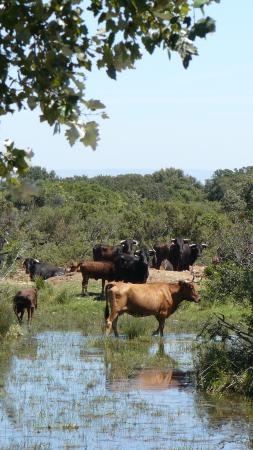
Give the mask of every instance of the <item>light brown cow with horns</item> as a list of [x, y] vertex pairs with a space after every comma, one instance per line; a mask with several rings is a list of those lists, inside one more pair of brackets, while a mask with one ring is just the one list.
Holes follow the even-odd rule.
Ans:
[[[159, 334], [162, 338], [166, 318], [175, 312], [179, 305], [184, 300], [193, 301], [191, 302], [200, 303], [200, 298], [194, 286], [193, 282], [180, 281], [173, 283], [160, 283], [136, 284], [116, 282], [109, 283], [106, 287], [106, 306], [105, 310], [106, 334], [108, 335], [113, 328], [115, 336], [118, 336], [117, 323], [118, 317], [124, 313], [127, 313], [134, 316], [155, 316], [159, 324], [159, 328], [152, 334]], [[109, 313], [109, 302], [110, 304], [111, 313]]]

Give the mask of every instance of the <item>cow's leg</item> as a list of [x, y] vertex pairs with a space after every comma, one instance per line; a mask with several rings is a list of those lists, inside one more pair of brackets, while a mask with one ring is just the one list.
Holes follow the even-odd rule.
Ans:
[[20, 325], [22, 322], [25, 310], [23, 307], [20, 312], [19, 321]]
[[116, 337], [118, 337], [117, 324], [118, 314], [117, 312], [113, 312], [106, 321], [106, 336], [107, 336], [111, 333], [112, 327], [114, 332], [114, 333]]
[[82, 286], [82, 296], [87, 296], [88, 294], [87, 290], [88, 288], [88, 282], [89, 278], [85, 275], [83, 275]]
[[157, 329], [152, 333], [152, 335], [156, 335], [160, 334], [161, 337], [163, 337], [163, 333], [165, 321], [165, 317], [157, 316], [156, 317], [157, 321], [158, 320], [159, 325]]
[[15, 303], [13, 309], [16, 316], [18, 320], [19, 323], [20, 320], [18, 311], [17, 306]]
[[116, 337], [120, 337], [119, 336], [117, 328], [118, 316], [112, 321], [112, 326], [114, 333]]
[[103, 277], [102, 282], [102, 287], [101, 298], [103, 299], [104, 298], [105, 286], [105, 280]]
[[159, 320], [159, 328], [160, 336], [163, 337], [164, 326], [165, 324], [165, 319], [164, 317], [160, 317]]

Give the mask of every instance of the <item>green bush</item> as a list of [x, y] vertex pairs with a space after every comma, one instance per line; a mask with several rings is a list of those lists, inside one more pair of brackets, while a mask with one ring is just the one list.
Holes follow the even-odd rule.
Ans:
[[[202, 299], [208, 302], [218, 301], [219, 302], [223, 302], [230, 300], [241, 303], [245, 300], [251, 301], [251, 299], [253, 292], [253, 272], [248, 270], [247, 268], [242, 267], [231, 261], [215, 266], [208, 266], [205, 270], [205, 275], [208, 277], [203, 284], [201, 295]], [[252, 282], [250, 281], [252, 277]]]
[[15, 323], [15, 317], [13, 309], [13, 305], [12, 300], [13, 296], [10, 289], [5, 287], [1, 286], [0, 291], [0, 335], [1, 337], [5, 336], [9, 329], [12, 324]]

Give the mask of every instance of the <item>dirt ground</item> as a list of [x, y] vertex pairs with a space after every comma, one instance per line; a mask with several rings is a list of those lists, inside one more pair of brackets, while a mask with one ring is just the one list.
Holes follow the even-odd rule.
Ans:
[[[193, 281], [193, 275], [198, 282], [204, 275], [204, 266], [194, 265], [192, 271], [186, 271], [180, 272], [172, 271], [158, 270], [151, 268], [149, 270], [149, 277], [147, 281], [148, 283], [155, 282], [176, 282], [180, 280]], [[29, 285], [33, 284], [30, 280], [29, 276], [21, 268], [17, 272], [10, 277], [0, 280], [5, 282], [5, 283], [25, 285]], [[70, 282], [77, 281], [82, 281], [81, 273], [68, 273], [64, 275], [50, 278], [49, 277], [48, 282], [55, 286]]]

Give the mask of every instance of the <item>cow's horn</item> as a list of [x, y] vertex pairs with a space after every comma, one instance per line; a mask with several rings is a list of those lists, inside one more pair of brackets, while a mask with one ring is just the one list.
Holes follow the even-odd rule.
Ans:
[[137, 240], [133, 240], [134, 245], [137, 245], [135, 246], [139, 245], [138, 241]]
[[186, 239], [188, 238], [184, 239], [183, 238], [184, 243], [188, 243], [190, 239]]
[[125, 239], [121, 241], [120, 240], [120, 244], [121, 244], [125, 243]]
[[201, 246], [205, 248], [206, 247], [208, 247], [208, 244], [206, 243], [201, 243]]
[[172, 238], [171, 241], [172, 242], [174, 243], [176, 240], [176, 238]]
[[39, 260], [34, 258], [34, 261], [38, 263], [41, 262]]
[[197, 245], [198, 244], [193, 243], [195, 244], [191, 244], [188, 246], [193, 247]]

